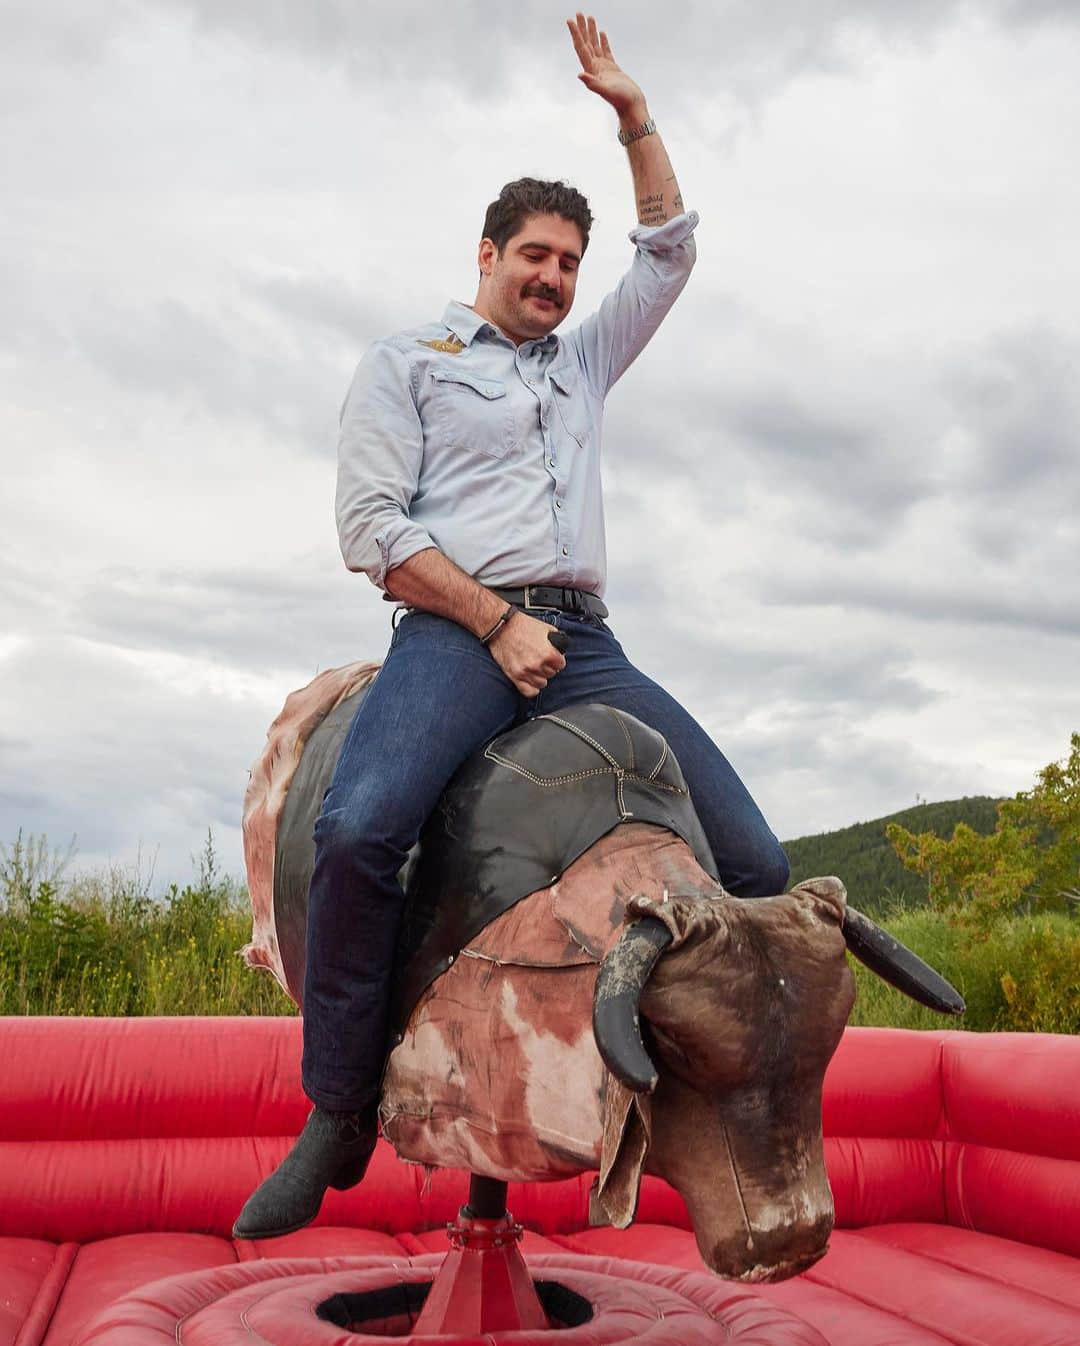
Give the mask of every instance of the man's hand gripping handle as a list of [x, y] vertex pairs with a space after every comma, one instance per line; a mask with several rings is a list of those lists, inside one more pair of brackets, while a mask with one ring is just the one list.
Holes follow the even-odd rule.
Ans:
[[488, 649], [500, 667], [521, 694], [528, 698], [534, 698], [567, 663], [562, 651], [568, 647], [569, 638], [565, 633], [553, 630], [544, 622], [531, 617], [519, 609], [515, 609], [514, 614], [488, 644]]

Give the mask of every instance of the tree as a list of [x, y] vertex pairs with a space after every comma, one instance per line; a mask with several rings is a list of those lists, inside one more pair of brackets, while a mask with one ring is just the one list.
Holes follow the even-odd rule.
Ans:
[[965, 824], [958, 824], [950, 840], [928, 833], [914, 834], [898, 824], [888, 824], [887, 836], [906, 867], [927, 877], [929, 903], [937, 909], [951, 911], [964, 921], [985, 930], [999, 916], [1016, 910], [1022, 903], [1040, 910], [1062, 909], [1074, 897], [1080, 880], [1080, 734], [1072, 733], [1069, 756], [1040, 770], [1034, 787], [998, 804], [995, 831], [983, 836]]

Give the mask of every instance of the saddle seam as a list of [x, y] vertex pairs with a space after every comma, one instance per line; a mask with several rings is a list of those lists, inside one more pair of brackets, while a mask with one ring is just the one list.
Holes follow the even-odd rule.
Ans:
[[512, 770], [528, 779], [535, 784], [545, 787], [559, 785], [596, 776], [615, 774], [610, 767], [595, 768], [551, 778], [543, 778], [536, 775], [527, 768], [490, 750], [485, 750], [485, 755], [491, 760]]
[[571, 722], [564, 720], [553, 714], [549, 713], [542, 717], [562, 727], [589, 744], [596, 751], [615, 769], [620, 771], [625, 770], [613, 755], [585, 731]]
[[609, 706], [608, 711], [618, 724], [623, 733], [627, 743], [629, 756], [628, 765], [628, 770], [633, 770], [635, 766], [633, 740], [622, 717], [616, 709]]
[[589, 778], [605, 775], [614, 775], [620, 781], [629, 780], [648, 784], [657, 789], [681, 796], [687, 794], [685, 790], [642, 775], [637, 772], [627, 772], [620, 768], [600, 767], [549, 778], [545, 778], [538, 776], [527, 768], [493, 751], [488, 747], [484, 754], [487, 758], [521, 775], [540, 787], [551, 787]]

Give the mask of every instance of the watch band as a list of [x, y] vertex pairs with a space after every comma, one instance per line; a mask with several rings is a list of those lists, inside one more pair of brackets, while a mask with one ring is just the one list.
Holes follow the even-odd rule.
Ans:
[[617, 136], [619, 143], [625, 146], [632, 142], [656, 132], [656, 122], [651, 118], [630, 131], [619, 130]]

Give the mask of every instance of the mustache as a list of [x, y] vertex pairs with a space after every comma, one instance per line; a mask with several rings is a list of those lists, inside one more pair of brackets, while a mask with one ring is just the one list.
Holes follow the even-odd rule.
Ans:
[[559, 307], [561, 307], [561, 302], [557, 293], [547, 289], [526, 289], [526, 296], [533, 296], [549, 300]]

